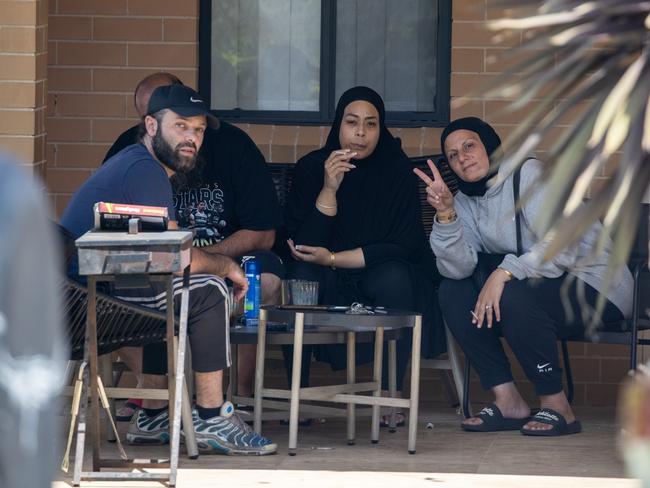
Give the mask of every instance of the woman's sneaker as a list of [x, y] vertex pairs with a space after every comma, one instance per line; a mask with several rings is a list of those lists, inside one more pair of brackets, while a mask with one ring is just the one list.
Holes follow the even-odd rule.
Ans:
[[169, 417], [167, 409], [152, 417], [148, 416], [143, 409], [139, 409], [133, 417], [130, 424], [126, 435], [126, 439], [129, 444], [137, 444], [141, 445], [146, 444], [165, 444], [169, 443]]
[[221, 415], [205, 420], [200, 418], [196, 409], [193, 410], [192, 414], [197, 444], [200, 450], [229, 455], [267, 455], [276, 453], [277, 445], [270, 440], [256, 433], [237, 416], [230, 402], [226, 402], [220, 411]]

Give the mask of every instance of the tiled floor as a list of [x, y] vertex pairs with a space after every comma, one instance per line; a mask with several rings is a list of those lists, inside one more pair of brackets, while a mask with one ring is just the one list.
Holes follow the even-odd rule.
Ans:
[[[512, 486], [534, 487], [539, 486], [590, 486], [617, 487], [639, 486], [635, 481], [613, 479], [625, 477], [624, 469], [616, 449], [616, 430], [613, 410], [587, 409], [576, 411], [583, 424], [584, 432], [578, 435], [556, 438], [534, 438], [522, 436], [517, 432], [493, 433], [464, 433], [458, 426], [459, 418], [453, 408], [440, 404], [423, 405], [419, 423], [417, 453], [410, 456], [406, 450], [406, 429], [400, 428], [394, 435], [382, 429], [379, 445], [369, 443], [370, 419], [362, 418], [357, 421], [358, 440], [355, 446], [348, 446], [345, 439], [345, 422], [339, 419], [329, 419], [324, 423], [300, 428], [298, 456], [287, 456], [288, 427], [275, 422], [264, 423], [263, 433], [279, 444], [278, 455], [258, 458], [246, 457], [202, 456], [193, 462], [182, 455], [180, 463], [179, 486], [212, 486], [226, 475], [229, 486], [293, 486], [360, 486], [368, 481], [375, 488], [386, 485], [412, 486], [439, 481], [442, 486], [497, 486], [501, 488]], [[167, 451], [161, 447], [127, 447], [127, 451], [139, 457], [153, 456], [164, 457]], [[487, 475], [536, 475], [544, 478], [474, 476], [458, 477], [461, 473]], [[105, 443], [103, 452], [108, 456], [117, 456], [115, 446]], [[140, 486], [136, 484], [115, 484], [95, 482], [87, 486]], [[425, 428], [428, 421], [433, 423], [433, 429]], [[610, 478], [602, 480], [588, 480], [582, 478]], [[569, 480], [549, 477], [576, 477]], [[61, 473], [61, 480], [69, 480]]]

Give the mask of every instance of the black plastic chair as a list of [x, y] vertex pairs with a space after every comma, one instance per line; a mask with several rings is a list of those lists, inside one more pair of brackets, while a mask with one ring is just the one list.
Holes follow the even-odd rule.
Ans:
[[650, 272], [648, 259], [649, 235], [648, 227], [650, 215], [650, 204], [643, 204], [640, 219], [638, 232], [632, 249], [628, 265], [633, 275], [634, 281], [633, 310], [631, 318], [617, 322], [603, 324], [593, 335], [583, 334], [561, 340], [561, 344], [567, 385], [567, 398], [571, 404], [574, 394], [574, 387], [567, 342], [571, 341], [578, 342], [598, 343], [628, 345], [630, 349], [629, 356], [629, 368], [632, 372], [637, 368], [637, 346], [642, 345], [650, 345], [650, 339], [640, 338], [638, 332], [650, 329]]

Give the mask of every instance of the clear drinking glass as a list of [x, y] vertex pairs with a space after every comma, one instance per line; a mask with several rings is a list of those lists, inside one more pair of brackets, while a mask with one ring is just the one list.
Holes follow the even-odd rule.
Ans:
[[234, 291], [233, 287], [228, 287], [228, 307], [230, 323], [232, 325], [236, 324], [239, 318], [243, 312], [242, 300], [237, 301], [234, 297]]
[[316, 281], [300, 280], [293, 279], [283, 281], [283, 294], [282, 298], [284, 304], [301, 305], [314, 305], [318, 304], [318, 297], [319, 283]]

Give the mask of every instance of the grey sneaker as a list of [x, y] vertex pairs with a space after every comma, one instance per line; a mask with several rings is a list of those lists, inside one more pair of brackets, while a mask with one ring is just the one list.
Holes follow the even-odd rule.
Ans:
[[227, 455], [267, 455], [276, 453], [277, 445], [270, 440], [256, 433], [239, 418], [230, 402], [225, 402], [221, 409], [220, 415], [206, 420], [200, 418], [196, 409], [193, 410], [192, 414], [197, 443], [199, 449]]
[[165, 444], [169, 443], [169, 422], [168, 409], [153, 417], [149, 417], [142, 409], [138, 409], [131, 421], [126, 435], [126, 439], [129, 444]]

